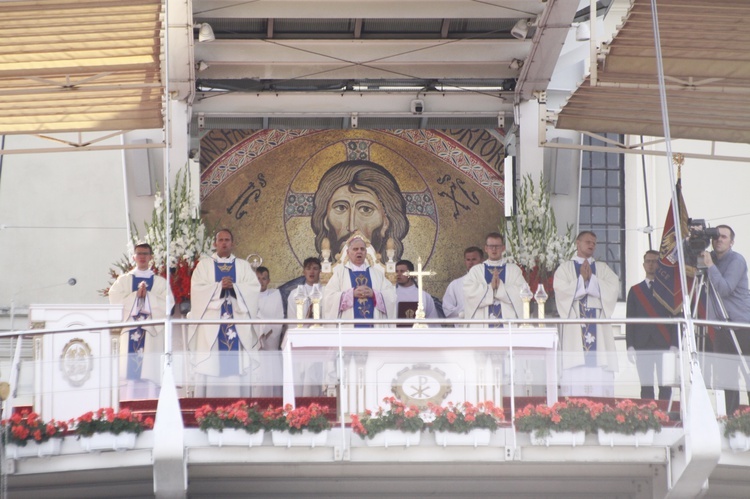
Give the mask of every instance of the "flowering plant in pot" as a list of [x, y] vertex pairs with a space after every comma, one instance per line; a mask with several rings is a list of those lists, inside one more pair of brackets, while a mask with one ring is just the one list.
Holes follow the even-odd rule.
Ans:
[[153, 428], [154, 420], [149, 417], [144, 420], [140, 414], [135, 414], [130, 410], [126, 408], [120, 410], [116, 412], [113, 408], [101, 408], [96, 411], [90, 411], [78, 417], [75, 421], [75, 432], [79, 437], [89, 437], [95, 434], [102, 433], [111, 433], [117, 435], [123, 433], [139, 434], [145, 429], [149, 429]]
[[266, 420], [257, 403], [249, 404], [243, 400], [239, 400], [228, 406], [224, 407], [219, 406], [215, 408], [209, 405], [205, 405], [195, 411], [195, 417], [200, 429], [205, 432], [212, 430], [216, 430], [222, 432], [225, 428], [238, 429], [244, 430], [248, 433], [255, 433], [266, 428]]
[[517, 431], [534, 433], [539, 437], [549, 436], [551, 431], [564, 432], [591, 432], [596, 429], [592, 412], [594, 403], [584, 399], [567, 399], [556, 403], [550, 407], [545, 404], [534, 405], [530, 404], [516, 412], [514, 420]]
[[292, 434], [301, 433], [305, 430], [314, 433], [320, 433], [331, 428], [331, 424], [326, 415], [329, 409], [318, 404], [313, 403], [308, 406], [293, 408], [290, 403], [283, 407], [276, 408], [270, 407], [263, 413], [266, 423], [266, 428], [270, 430], [283, 431], [287, 431]]
[[669, 421], [668, 414], [658, 409], [656, 402], [651, 402], [644, 405], [638, 405], [629, 399], [625, 399], [612, 406], [600, 404], [592, 404], [592, 411], [595, 427], [609, 433], [618, 433], [628, 435], [633, 435], [637, 433], [645, 433], [651, 430], [660, 431], [663, 424]]
[[750, 408], [743, 408], [735, 411], [731, 416], [727, 417], [725, 416], [719, 419], [724, 423], [724, 435], [728, 438], [732, 436], [733, 434], [738, 433], [746, 435], [750, 435]]
[[68, 423], [61, 421], [57, 421], [53, 419], [47, 422], [42, 421], [37, 413], [24, 410], [19, 413], [15, 413], [8, 419], [0, 422], [7, 439], [7, 443], [16, 445], [22, 447], [26, 446], [28, 442], [37, 443], [42, 443], [54, 438], [62, 438], [64, 434], [68, 429]]
[[420, 414], [419, 409], [415, 406], [408, 406], [394, 397], [387, 397], [382, 400], [389, 405], [387, 409], [380, 407], [373, 415], [372, 411], [368, 410], [362, 415], [353, 415], [351, 422], [352, 431], [363, 439], [367, 438], [371, 439], [377, 434], [386, 430], [398, 430], [409, 433], [416, 433], [421, 431], [425, 424]]
[[532, 291], [536, 291], [538, 285], [543, 284], [549, 293], [552, 288], [552, 280], [555, 269], [573, 255], [574, 246], [573, 226], [569, 224], [565, 227], [564, 234], [559, 234], [554, 208], [552, 207], [549, 186], [542, 175], [536, 183], [530, 174], [522, 178], [518, 196], [518, 205], [515, 215], [507, 221], [505, 230], [506, 258], [509, 262], [516, 263], [521, 269]]
[[503, 421], [505, 416], [502, 408], [495, 406], [492, 401], [479, 402], [476, 406], [468, 402], [460, 404], [449, 403], [444, 407], [429, 403], [428, 408], [435, 417], [430, 426], [431, 432], [440, 432], [467, 433], [474, 429], [486, 429], [493, 431], [497, 428], [499, 423]]

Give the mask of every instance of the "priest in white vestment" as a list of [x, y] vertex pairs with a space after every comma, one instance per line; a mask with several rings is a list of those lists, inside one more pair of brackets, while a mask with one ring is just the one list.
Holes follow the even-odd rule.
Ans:
[[[577, 252], [573, 259], [560, 265], [554, 274], [554, 287], [557, 310], [561, 318], [612, 318], [620, 290], [619, 277], [604, 263], [593, 259], [597, 238], [592, 231], [582, 231], [576, 238]], [[614, 374], [618, 369], [617, 355], [611, 325], [593, 324], [567, 324], [562, 327], [561, 341], [562, 359], [561, 396], [591, 396], [614, 397]]]
[[[361, 234], [356, 234], [347, 240], [347, 252], [343, 263], [336, 266], [325, 288], [323, 295], [323, 319], [377, 319], [396, 318], [396, 295], [395, 288], [378, 267], [370, 265], [366, 259], [369, 242]], [[373, 327], [366, 325], [359, 325], [356, 327]]]
[[[158, 398], [162, 369], [162, 357], [164, 353], [164, 325], [151, 325], [134, 328], [122, 328], [120, 335], [120, 382], [125, 384], [121, 389], [121, 399]], [[108, 293], [110, 304], [123, 304], [122, 322], [126, 322], [157, 319], [164, 319], [174, 303], [167, 281], [162, 277], [154, 274], [151, 269], [152, 249], [149, 244], [142, 243], [135, 246], [133, 257], [136, 267], [126, 274], [120, 276], [111, 287]]]
[[[413, 278], [408, 276], [408, 273], [414, 271], [414, 266], [412, 262], [408, 260], [400, 260], [396, 265], [396, 285], [397, 307], [398, 318], [403, 319], [403, 318], [414, 319], [421, 293], [425, 318], [439, 318], [432, 296], [428, 293], [419, 289]], [[412, 327], [414, 324], [405, 324], [398, 327]], [[439, 325], [434, 325], [431, 327], [439, 327]]]
[[[257, 351], [261, 346], [254, 328], [246, 324], [229, 324], [215, 325], [190, 325], [188, 342], [193, 369], [196, 374], [196, 396], [215, 397], [250, 397], [250, 383], [253, 372], [259, 365]], [[188, 318], [195, 319], [252, 319], [258, 317], [258, 298], [260, 286], [254, 270], [248, 262], [233, 255], [233, 237], [230, 231], [223, 229], [216, 234], [215, 240], [216, 252], [209, 258], [202, 258], [193, 273], [191, 283], [191, 296], [192, 308]]]
[[[442, 300], [442, 306], [444, 314], [446, 318], [455, 318], [464, 319], [464, 308], [465, 304], [463, 287], [466, 274], [452, 281], [447, 287]], [[484, 258], [484, 254], [481, 248], [475, 246], [464, 249], [464, 263], [467, 274], [473, 266], [481, 263]]]
[[[526, 283], [519, 267], [515, 264], [506, 262], [502, 257], [505, 247], [503, 235], [496, 233], [491, 233], [486, 236], [485, 251], [488, 258], [481, 264], [473, 266], [464, 279], [464, 315], [466, 319], [511, 319], [522, 318], [523, 310], [523, 305], [520, 294]], [[490, 323], [472, 327], [502, 327], [497, 323]]]
[[[282, 361], [280, 348], [283, 326], [282, 324], [262, 324], [257, 327], [260, 344], [260, 368], [256, 371], [258, 375], [253, 384], [252, 397], [282, 397], [283, 376]], [[284, 319], [284, 310], [281, 294], [278, 289], [268, 287], [270, 283], [270, 271], [265, 266], [256, 268], [256, 274], [261, 287], [258, 300], [259, 306], [258, 319]]]

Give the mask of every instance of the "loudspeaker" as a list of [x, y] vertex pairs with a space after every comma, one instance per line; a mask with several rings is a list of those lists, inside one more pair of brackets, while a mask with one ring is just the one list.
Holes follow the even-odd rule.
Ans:
[[[577, 184], [580, 155], [580, 151], [572, 149], [547, 148], [545, 152], [544, 177], [549, 180], [551, 194], [569, 195], [577, 190]], [[550, 142], [562, 144], [573, 144], [572, 140], [564, 138], [553, 138]]]

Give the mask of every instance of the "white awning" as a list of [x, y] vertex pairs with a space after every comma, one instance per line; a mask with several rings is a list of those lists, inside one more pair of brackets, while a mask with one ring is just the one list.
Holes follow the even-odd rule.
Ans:
[[39, 0], [2, 2], [3, 42], [0, 46], [0, 134], [26, 134], [163, 128], [162, 112], [164, 88], [161, 72], [162, 1], [158, 0]]
[[[671, 137], [732, 142], [750, 142], [750, 31], [750, 2], [742, 0], [658, 0], [657, 5]], [[560, 128], [600, 133], [604, 132], [664, 137], [658, 86], [656, 58], [650, 0], [634, 0], [626, 20], [613, 40], [603, 61], [599, 63], [598, 82], [592, 88], [589, 78], [575, 91], [559, 114], [556, 127]]]

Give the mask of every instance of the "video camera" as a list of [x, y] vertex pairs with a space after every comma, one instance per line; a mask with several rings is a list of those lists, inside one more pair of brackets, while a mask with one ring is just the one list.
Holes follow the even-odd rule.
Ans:
[[703, 265], [698, 265], [698, 259], [702, 252], [706, 250], [711, 244], [712, 239], [719, 236], [719, 229], [707, 227], [704, 219], [692, 219], [691, 217], [688, 221], [688, 234], [684, 241], [684, 250], [686, 265], [696, 267], [700, 267]]

